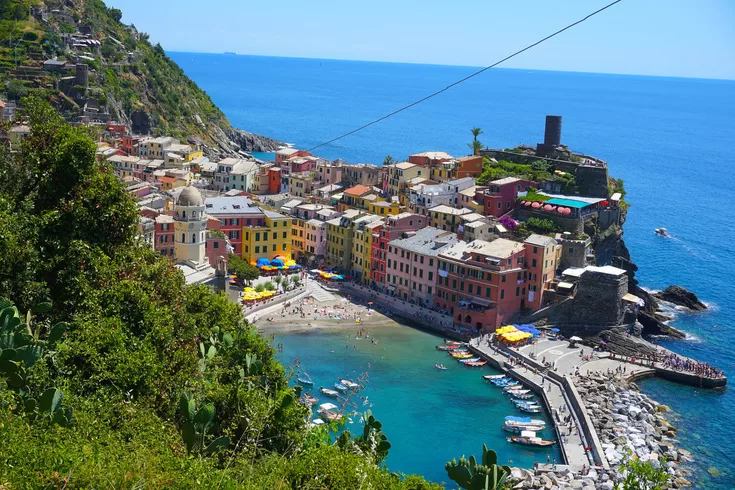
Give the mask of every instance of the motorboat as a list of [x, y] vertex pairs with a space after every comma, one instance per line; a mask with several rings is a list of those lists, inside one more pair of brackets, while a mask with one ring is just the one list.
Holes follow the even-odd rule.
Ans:
[[539, 405], [537, 401], [533, 400], [528, 400], [512, 399], [511, 402], [516, 405], [519, 406], [531, 406], [535, 405], [537, 406]]
[[340, 384], [346, 387], [351, 390], [358, 390], [360, 387], [360, 385], [350, 380], [344, 379], [340, 379]]
[[309, 394], [305, 394], [301, 397], [300, 401], [305, 404], [309, 405], [313, 405], [317, 403], [319, 399]]
[[504, 373], [499, 375], [485, 375], [484, 374], [483, 379], [490, 381], [498, 379], [506, 378], [505, 377]]
[[337, 391], [330, 389], [322, 387], [321, 386], [320, 391], [320, 392], [326, 396], [333, 397], [331, 398], [336, 398], [341, 394]]
[[654, 231], [654, 233], [660, 236], [667, 237], [669, 237], [669, 235], [667, 230], [668, 229], [660, 227], [662, 228], [656, 228]]
[[523, 390], [514, 390], [516, 391], [507, 392], [510, 393], [513, 398], [521, 400], [527, 400], [532, 399], [535, 395], [532, 393], [519, 393], [519, 391], [525, 391]]
[[557, 441], [549, 440], [544, 440], [537, 436], [535, 431], [521, 431], [520, 436], [512, 436], [507, 438], [507, 441], [512, 443], [530, 446], [545, 447], [552, 446]]
[[539, 431], [543, 430], [546, 426], [546, 422], [539, 419], [532, 419], [528, 417], [506, 416], [503, 429], [509, 432], [520, 432], [524, 430]]
[[331, 403], [325, 403], [320, 405], [318, 411], [319, 415], [326, 421], [337, 421], [341, 419], [342, 415], [338, 411], [338, 407]]
[[525, 389], [516, 389], [514, 390], [503, 390], [508, 394], [512, 396], [517, 397], [519, 396], [517, 395], [523, 395], [531, 393], [531, 390]]
[[451, 344], [449, 345], [438, 345], [437, 344], [436, 349], [442, 351], [453, 351], [460, 348], [460, 346], [455, 344]]
[[325, 424], [324, 420], [317, 418], [318, 419], [313, 419], [310, 423], [310, 427], [312, 428], [320, 426]]
[[509, 385], [503, 387], [503, 391], [508, 392], [525, 389], [525, 388], [522, 384], [518, 383], [517, 384]]
[[310, 386], [314, 385], [313, 379], [312, 381], [309, 376], [306, 372], [304, 376], [297, 377], [297, 380], [299, 384]]
[[475, 362], [481, 360], [481, 358], [477, 357], [470, 357], [472, 358], [462, 359], [458, 359], [458, 362], [462, 363]]
[[477, 361], [476, 361], [465, 363], [466, 366], [473, 367], [481, 367], [487, 364], [487, 361], [485, 360], [479, 360]]
[[444, 342], [445, 344], [450, 345], [454, 345], [459, 346], [464, 344], [463, 342], [459, 341], [445, 339]]
[[447, 370], [447, 367], [442, 364], [439, 364], [435, 363], [434, 366], [436, 369], [443, 370]]
[[508, 379], [495, 380], [491, 382], [497, 386], [507, 387], [520, 385], [518, 381], [507, 378]]
[[349, 389], [348, 387], [344, 385], [340, 382], [336, 382], [335, 384], [334, 382], [334, 388], [338, 391], [344, 393], [345, 393], [350, 390]]
[[543, 412], [543, 408], [537, 405], [535, 406], [520, 406], [516, 407], [518, 408], [522, 411], [528, 413], [539, 413]]
[[450, 355], [455, 359], [469, 359], [473, 357], [474, 356], [470, 353], [464, 353], [454, 354], [454, 353]]

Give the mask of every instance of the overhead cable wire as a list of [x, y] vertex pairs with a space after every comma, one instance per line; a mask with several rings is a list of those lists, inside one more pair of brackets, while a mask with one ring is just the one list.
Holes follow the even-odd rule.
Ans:
[[584, 22], [594, 16], [621, 2], [623, 0], [616, 0], [599, 9], [543, 38], [511, 54], [500, 60], [448, 85], [441, 89], [385, 115], [339, 136], [319, 144], [308, 149], [307, 151], [311, 151], [339, 140], [356, 133], [430, 99], [448, 90], [453, 87], [481, 74], [490, 69], [495, 67], [528, 50], [558, 35], [571, 28]]

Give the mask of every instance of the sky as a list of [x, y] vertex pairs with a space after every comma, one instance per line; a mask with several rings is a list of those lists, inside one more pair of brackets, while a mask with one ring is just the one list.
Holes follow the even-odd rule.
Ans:
[[[590, 0], [460, 0], [317, 0], [308, 2], [303, 0], [254, 1], [228, 0], [107, 0], [106, 4], [122, 9], [124, 22], [133, 24], [169, 51], [202, 52], [236, 52], [240, 54], [476, 66], [488, 65], [605, 5], [610, 1]], [[502, 65], [511, 68], [709, 78], [735, 79], [735, 0], [624, 0], [618, 4], [566, 32]]]

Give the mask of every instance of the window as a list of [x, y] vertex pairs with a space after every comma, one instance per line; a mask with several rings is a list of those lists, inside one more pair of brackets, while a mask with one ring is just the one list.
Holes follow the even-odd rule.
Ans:
[[462, 281], [460, 281], [460, 291], [464, 291], [464, 282]]
[[503, 299], [504, 297], [504, 290], [501, 290], [500, 293], [500, 299]]
[[181, 238], [181, 243], [185, 243], [186, 239], [185, 241], [185, 233], [182, 233]]
[[430, 286], [427, 287], [427, 292], [428, 294], [432, 294], [432, 287]]
[[457, 282], [455, 278], [453, 281], [453, 284], [452, 288], [455, 289], [456, 289], [457, 286]]
[[518, 296], [520, 295], [520, 288], [518, 287], [516, 287], [516, 290], [515, 295]]
[[504, 274], [502, 277], [502, 281], [503, 283], [506, 282], [506, 277]]
[[431, 281], [433, 280], [433, 271], [429, 271], [428, 274], [428, 280]]
[[517, 280], [521, 280], [522, 278], [522, 272], [519, 271], [517, 275]]
[[258, 231], [255, 235], [255, 241], [260, 241], [260, 234]]
[[429, 266], [433, 266], [433, 260], [431, 257], [429, 260]]
[[[287, 232], [283, 232], [282, 237], [285, 239], [287, 236]], [[303, 231], [300, 231], [300, 236], [303, 237]]]
[[[473, 292], [473, 285], [474, 284], [470, 283], [468, 285], [468, 294], [472, 294]], [[479, 288], [478, 289], [479, 291]]]
[[490, 288], [486, 288], [486, 294], [487, 298], [490, 298], [491, 296], [491, 290]]
[[260, 246], [255, 246], [255, 252], [256, 254], [260, 253]]
[[213, 244], [213, 248], [217, 249], [218, 247], [219, 249], [219, 242], [216, 242], [216, 240]]
[[570, 254], [574, 253], [574, 248], [572, 247], [569, 248], [569, 252]]
[[274, 243], [272, 246], [272, 251], [275, 252], [276, 250], [276, 246]]
[[282, 243], [282, 251], [286, 251], [287, 247], [288, 246], [284, 243], [283, 245]]
[[533, 253], [537, 253], [538, 251], [538, 249], [535, 245], [533, 248]]

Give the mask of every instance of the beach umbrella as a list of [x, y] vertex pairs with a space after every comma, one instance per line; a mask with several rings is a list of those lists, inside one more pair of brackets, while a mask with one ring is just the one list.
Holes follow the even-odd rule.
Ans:
[[577, 336], [573, 336], [568, 340], [575, 341], [581, 341], [583, 340], [579, 337]]
[[529, 201], [524, 201], [524, 206], [529, 207], [527, 206], [531, 206], [532, 203]]
[[256, 265], [259, 267], [268, 266], [272, 263], [266, 258], [259, 258], [256, 263]]
[[276, 258], [271, 261], [271, 265], [283, 267], [284, 266], [284, 262], [283, 260], [279, 258]]
[[538, 202], [533, 202], [532, 205], [532, 207], [536, 209], [541, 208], [542, 204]]
[[556, 328], [552, 328], [551, 331], [552, 332], [556, 333], [560, 332], [560, 329]]

